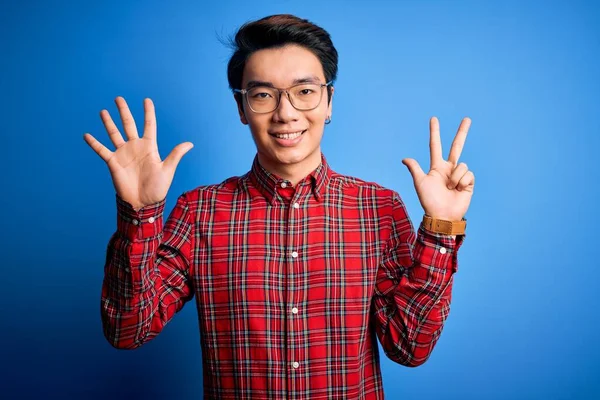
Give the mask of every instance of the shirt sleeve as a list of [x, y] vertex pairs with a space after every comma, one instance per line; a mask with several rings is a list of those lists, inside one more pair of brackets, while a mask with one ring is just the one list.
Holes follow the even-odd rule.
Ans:
[[193, 233], [188, 204], [184, 193], [180, 196], [163, 229], [163, 215], [166, 198], [155, 204], [146, 206], [136, 212], [131, 205], [117, 195], [117, 230], [110, 239], [107, 250], [101, 299], [101, 314], [104, 336], [113, 347], [123, 349], [133, 349], [154, 338], [194, 294], [189, 274], [191, 251], [193, 247]]
[[428, 359], [441, 333], [450, 308], [453, 277], [458, 268], [457, 253], [466, 235], [458, 235], [455, 240], [451, 235], [432, 233], [425, 230], [422, 222], [416, 234], [403, 203], [398, 195], [394, 194], [392, 213], [393, 220], [391, 232], [385, 253], [378, 269], [373, 300], [375, 329], [380, 342], [387, 356], [392, 360], [403, 365], [414, 367], [421, 365]]

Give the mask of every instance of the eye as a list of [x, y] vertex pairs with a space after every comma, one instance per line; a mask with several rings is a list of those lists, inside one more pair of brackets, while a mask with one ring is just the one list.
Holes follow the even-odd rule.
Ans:
[[311, 89], [305, 88], [299, 91], [300, 96], [301, 95], [308, 95], [313, 93], [313, 90]]
[[271, 94], [267, 92], [253, 92], [251, 95], [252, 98], [262, 99], [266, 99], [272, 96], [271, 95]]

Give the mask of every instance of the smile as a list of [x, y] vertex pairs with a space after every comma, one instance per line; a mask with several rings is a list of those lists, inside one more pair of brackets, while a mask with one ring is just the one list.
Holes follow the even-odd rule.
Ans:
[[301, 136], [306, 130], [294, 132], [286, 133], [276, 133], [270, 134], [273, 136], [279, 139], [293, 140]]

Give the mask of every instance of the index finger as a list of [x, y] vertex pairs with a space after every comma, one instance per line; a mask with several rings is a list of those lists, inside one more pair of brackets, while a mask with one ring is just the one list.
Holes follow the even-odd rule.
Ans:
[[157, 132], [156, 123], [156, 118], [154, 104], [150, 98], [146, 98], [144, 101], [144, 109], [145, 113], [144, 126], [144, 132], [143, 137], [147, 137], [149, 139], [156, 140], [156, 130]]
[[465, 142], [467, 134], [471, 124], [471, 119], [467, 117], [464, 117], [460, 125], [457, 133], [453, 141], [449, 154], [448, 161], [454, 164], [457, 164]]
[[440, 134], [439, 121], [436, 116], [430, 119], [430, 141], [429, 145], [430, 149], [430, 169], [435, 167], [438, 163], [442, 161], [442, 150]]

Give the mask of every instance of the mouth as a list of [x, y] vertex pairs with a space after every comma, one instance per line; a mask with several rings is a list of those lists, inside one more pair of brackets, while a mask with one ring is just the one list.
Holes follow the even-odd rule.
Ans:
[[281, 133], [270, 133], [270, 136], [274, 138], [277, 143], [284, 146], [291, 146], [295, 145], [300, 142], [303, 135], [307, 130], [303, 130], [301, 131]]

